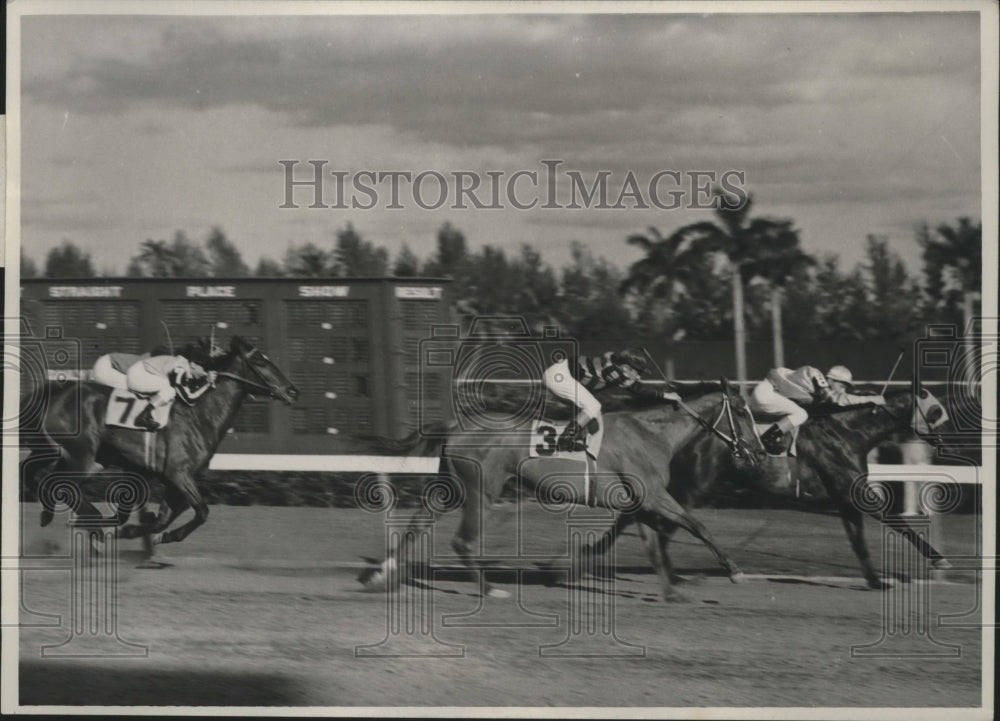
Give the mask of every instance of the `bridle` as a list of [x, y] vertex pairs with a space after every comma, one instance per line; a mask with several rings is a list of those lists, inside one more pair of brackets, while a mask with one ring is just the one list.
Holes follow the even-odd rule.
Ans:
[[[733, 416], [730, 397], [727, 391], [727, 384], [723, 378], [720, 382], [723, 403], [719, 415], [711, 425], [681, 400], [673, 401], [691, 417], [706, 431], [722, 440], [728, 446], [734, 459], [743, 460], [756, 466], [756, 459], [749, 443], [741, 434], [738, 425]], [[650, 365], [656, 369], [663, 381], [669, 384], [668, 379], [647, 349], [643, 348], [643, 352]], [[718, 427], [724, 416], [728, 421], [732, 436], [728, 436], [722, 431]], [[753, 417], [748, 407], [746, 410], [753, 426]], [[758, 445], [763, 451], [763, 445], [757, 436]]]
[[[912, 421], [908, 422], [885, 406], [876, 406], [876, 409], [880, 409], [891, 417], [897, 424], [901, 428], [907, 428], [919, 437], [924, 439], [933, 446], [937, 447], [943, 446], [945, 442], [943, 437], [940, 432], [936, 432], [924, 434], [919, 432]], [[934, 431], [934, 423], [930, 421], [917, 399], [918, 392], [914, 387], [911, 391], [910, 397], [912, 401], [914, 410], [924, 422], [929, 431]]]
[[217, 377], [226, 377], [261, 391], [270, 396], [276, 397], [275, 391], [267, 384], [267, 380], [261, 372], [251, 360], [255, 354], [263, 355], [259, 348], [254, 347], [248, 352], [242, 350], [238, 353], [245, 365], [256, 375], [258, 380], [253, 380], [229, 371], [216, 371]]
[[[704, 430], [722, 440], [730, 450], [734, 459], [747, 461], [752, 464], [757, 463], [751, 445], [743, 436], [733, 415], [732, 402], [728, 393], [723, 388], [722, 393], [723, 401], [719, 413], [714, 422], [710, 423], [704, 419], [682, 401], [674, 401], [704, 429]], [[731, 435], [728, 435], [718, 427], [723, 420], [727, 419]], [[753, 424], [752, 414], [747, 408], [746, 410]]]

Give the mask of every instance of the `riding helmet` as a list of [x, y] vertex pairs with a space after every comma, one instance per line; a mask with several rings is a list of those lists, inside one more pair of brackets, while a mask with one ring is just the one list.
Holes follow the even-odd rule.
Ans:
[[827, 379], [833, 381], [838, 381], [845, 384], [847, 386], [853, 386], [853, 377], [851, 372], [846, 366], [840, 365], [836, 365], [831, 367], [826, 374]]
[[649, 371], [649, 361], [644, 351], [640, 349], [625, 349], [612, 354], [612, 361], [617, 365], [628, 365], [635, 369], [641, 375], [646, 375]]

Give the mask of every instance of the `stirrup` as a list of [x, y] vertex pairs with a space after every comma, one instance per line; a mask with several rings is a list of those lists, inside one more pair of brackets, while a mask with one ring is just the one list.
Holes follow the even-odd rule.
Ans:
[[564, 452], [576, 452], [587, 450], [586, 435], [586, 431], [574, 419], [564, 430], [557, 442], [557, 450]]

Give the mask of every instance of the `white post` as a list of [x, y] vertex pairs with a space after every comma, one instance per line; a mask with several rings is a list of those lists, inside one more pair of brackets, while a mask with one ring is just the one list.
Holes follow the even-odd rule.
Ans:
[[747, 393], [746, 384], [747, 376], [745, 338], [744, 299], [741, 270], [739, 265], [733, 263], [733, 300], [734, 322], [734, 334], [737, 378], [741, 395], [746, 397]]
[[[933, 448], [923, 440], [910, 440], [900, 444], [903, 465], [927, 465], [931, 463], [933, 452]], [[921, 481], [905, 480], [903, 484], [903, 494], [904, 502], [903, 515], [912, 516], [928, 514], [928, 509], [920, 507], [919, 499]]]

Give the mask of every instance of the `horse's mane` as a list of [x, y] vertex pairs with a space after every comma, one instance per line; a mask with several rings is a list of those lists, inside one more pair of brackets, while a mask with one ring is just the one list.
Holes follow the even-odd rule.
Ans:
[[[843, 406], [838, 406], [830, 404], [817, 404], [809, 407], [810, 415], [816, 415], [817, 420], [822, 417], [836, 417], [841, 416], [847, 413], [852, 413], [856, 412], [860, 409], [870, 409], [871, 406], [865, 405]], [[903, 396], [909, 396], [912, 392], [909, 388], [887, 392], [884, 396], [887, 402]], [[862, 393], [853, 395], [866, 395]]]
[[230, 341], [229, 348], [222, 353], [214, 356], [211, 355], [212, 345], [210, 339], [201, 337], [183, 346], [177, 350], [177, 354], [189, 358], [193, 356], [208, 360], [204, 363], [206, 370], [219, 371], [229, 367], [233, 360], [239, 353], [244, 340], [241, 336], [233, 336]]

